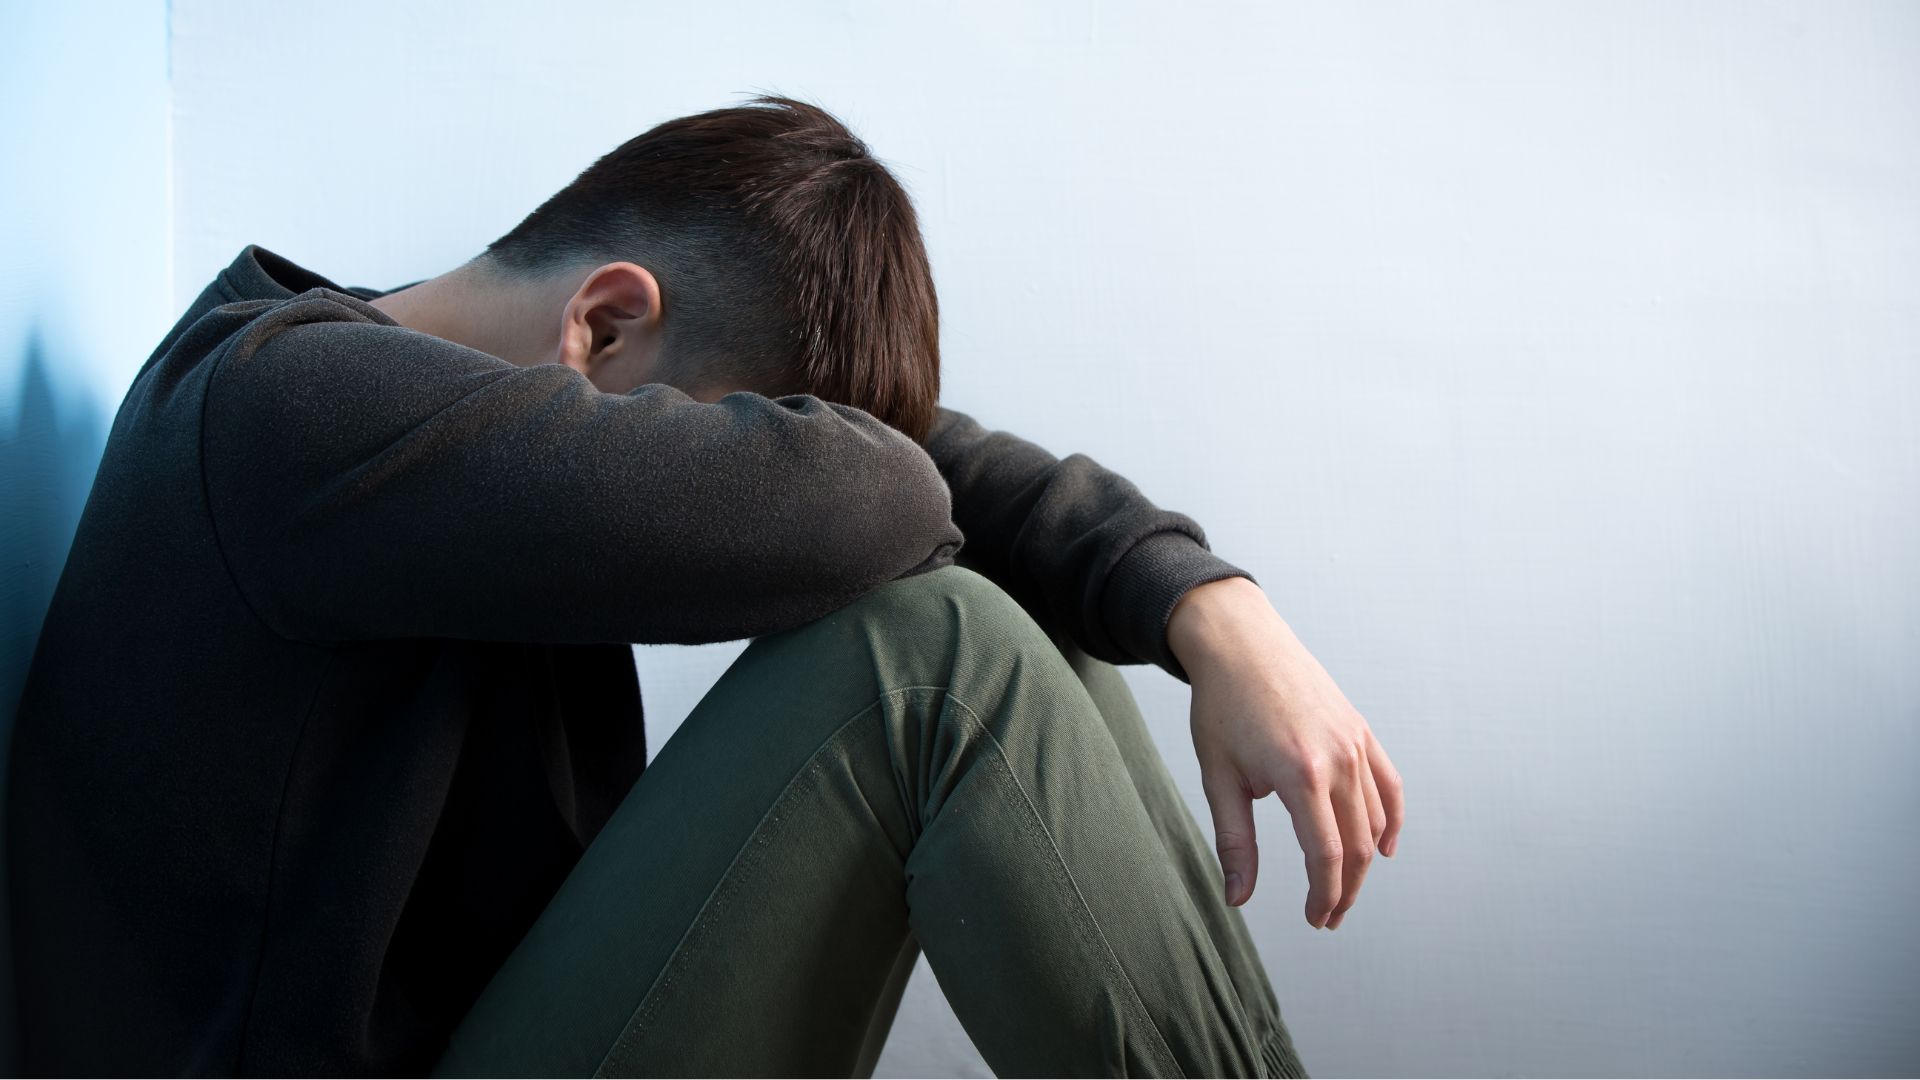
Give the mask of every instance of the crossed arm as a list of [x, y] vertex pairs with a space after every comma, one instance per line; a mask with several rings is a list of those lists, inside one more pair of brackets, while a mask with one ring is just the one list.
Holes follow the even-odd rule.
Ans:
[[402, 636], [538, 642], [706, 642], [756, 636], [814, 620], [878, 585], [955, 553], [1033, 609], [1047, 611], [1089, 655], [1119, 663], [1153, 662], [1192, 685], [1192, 735], [1213, 817], [1228, 903], [1245, 903], [1258, 873], [1251, 800], [1276, 792], [1291, 813], [1311, 881], [1305, 916], [1312, 925], [1335, 927], [1354, 900], [1375, 850], [1394, 855], [1403, 811], [1400, 779], [1366, 723], [1274, 610], [1250, 574], [1214, 556], [1193, 519], [1152, 505], [1131, 483], [1079, 453], [1063, 458], [946, 408], [922, 447], [863, 411], [799, 395], [775, 400], [743, 392], [706, 404], [660, 383], [608, 395], [560, 364], [525, 368], [425, 334], [396, 334], [346, 297], [322, 291], [271, 307], [225, 352], [209, 387], [202, 444], [203, 482], [224, 559], [255, 615], [283, 637], [323, 643]]
[[952, 491], [954, 520], [966, 537], [959, 558], [989, 576], [1029, 608], [1047, 613], [1090, 655], [1116, 663], [1154, 662], [1192, 686], [1191, 733], [1213, 819], [1227, 903], [1238, 906], [1252, 896], [1259, 866], [1251, 801], [1275, 793], [1290, 812], [1310, 880], [1304, 916], [1314, 927], [1337, 928], [1356, 898], [1375, 851], [1393, 856], [1405, 811], [1401, 778], [1366, 722], [1280, 616], [1250, 574], [1212, 554], [1199, 525], [1187, 516], [1155, 507], [1132, 483], [1079, 453], [1060, 458], [1005, 431], [988, 431], [968, 415], [943, 407], [924, 445]]

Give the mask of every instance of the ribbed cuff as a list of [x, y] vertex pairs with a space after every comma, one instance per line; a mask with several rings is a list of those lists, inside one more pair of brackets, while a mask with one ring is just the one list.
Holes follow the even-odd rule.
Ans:
[[1192, 536], [1178, 530], [1153, 533], [1136, 543], [1112, 568], [1102, 599], [1102, 613], [1112, 638], [1121, 649], [1142, 662], [1155, 663], [1184, 683], [1191, 681], [1167, 644], [1167, 626], [1178, 601], [1194, 587], [1229, 577], [1240, 576], [1259, 584], [1251, 573], [1220, 558]]

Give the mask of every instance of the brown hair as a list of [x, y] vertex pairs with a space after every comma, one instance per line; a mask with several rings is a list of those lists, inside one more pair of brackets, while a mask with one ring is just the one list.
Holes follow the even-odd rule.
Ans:
[[485, 250], [491, 264], [510, 273], [531, 277], [615, 261], [637, 262], [655, 274], [663, 293], [662, 379], [683, 387], [735, 385], [772, 397], [801, 392], [861, 408], [921, 442], [933, 422], [939, 390], [938, 307], [930, 269], [911, 200], [896, 179], [838, 119], [814, 105], [783, 97], [759, 96], [744, 104], [664, 122], [606, 154]]

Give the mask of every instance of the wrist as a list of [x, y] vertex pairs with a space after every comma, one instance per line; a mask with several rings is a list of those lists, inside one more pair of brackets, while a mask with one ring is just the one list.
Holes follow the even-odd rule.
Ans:
[[1167, 641], [1167, 630], [1175, 605], [1199, 586], [1232, 576], [1252, 577], [1248, 572], [1220, 558], [1192, 533], [1173, 527], [1150, 534], [1133, 545], [1109, 572], [1101, 601], [1102, 622], [1110, 638], [1105, 644], [1114, 655], [1159, 665], [1185, 683], [1189, 679]]
[[1260, 629], [1262, 623], [1285, 625], [1258, 585], [1246, 577], [1228, 577], [1196, 586], [1184, 594], [1176, 604], [1167, 626], [1167, 646], [1184, 669], [1190, 672], [1210, 666], [1245, 645]]

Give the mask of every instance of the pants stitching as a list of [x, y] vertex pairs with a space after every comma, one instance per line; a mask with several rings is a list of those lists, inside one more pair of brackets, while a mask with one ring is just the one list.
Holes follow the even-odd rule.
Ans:
[[763, 833], [779, 820], [778, 811], [798, 789], [819, 770], [821, 755], [838, 742], [853, 725], [898, 695], [929, 690], [945, 692], [944, 687], [915, 686], [898, 688], [880, 696], [837, 726], [810, 754], [771, 803], [721, 875], [652, 985], [647, 989], [594, 1072], [595, 1077], [605, 1076], [609, 1061], [635, 1041], [675, 983], [677, 976], [705, 940], [704, 928], [723, 911], [744, 875], [738, 872], [750, 868], [758, 858], [757, 847], [763, 846]]
[[993, 732], [980, 720], [977, 712], [949, 690], [947, 696], [968, 718], [991, 745], [1007, 776], [1028, 810], [1027, 819], [1029, 830], [1053, 852], [1055, 863], [1078, 904], [1078, 909], [1084, 916], [1083, 933], [1091, 929], [1092, 943], [1098, 947], [1111, 970], [1126, 991], [1126, 999], [1137, 1021], [1144, 1021], [1146, 1028], [1154, 1034], [1165, 1062], [1175, 1076], [1185, 1076], [1162, 1032], [1148, 1011], [1134, 984], [1119, 960], [1058, 847], [1027, 790], [1011, 768], [1010, 756]]
[[[991, 747], [1000, 766], [1029, 812], [1024, 817], [1029, 834], [1053, 853], [1055, 865], [1084, 918], [1075, 922], [1092, 946], [1096, 947], [1124, 990], [1129, 1011], [1153, 1033], [1163, 1059], [1174, 1075], [1185, 1075], [1106, 936], [1025, 786], [1013, 770], [1005, 747], [968, 704], [947, 686], [911, 686], [898, 688], [881, 695], [837, 726], [800, 766], [741, 845], [669, 957], [666, 966], [645, 993], [597, 1067], [594, 1076], [606, 1076], [608, 1064], [639, 1037], [705, 939], [704, 929], [723, 912], [745, 876], [742, 872], [756, 863], [768, 829], [780, 820], [778, 812], [801, 787], [821, 769], [821, 755], [840, 740], [853, 725], [890, 700], [909, 693], [932, 691], [944, 694]], [[965, 725], [958, 720], [941, 720], [941, 724]]]

